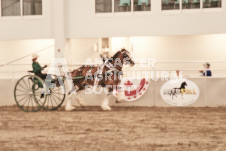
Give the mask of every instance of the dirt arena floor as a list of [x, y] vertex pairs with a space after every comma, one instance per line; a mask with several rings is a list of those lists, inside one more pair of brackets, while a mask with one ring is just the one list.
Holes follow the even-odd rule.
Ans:
[[226, 108], [167, 108], [145, 107], [112, 107], [113, 111], [103, 111], [98, 107], [90, 107], [82, 108], [78, 107], [76, 111], [67, 112], [62, 109], [55, 111], [40, 111], [36, 113], [25, 113], [15, 106], [13, 107], [0, 107], [0, 151], [14, 150], [21, 151], [31, 150], [50, 151], [57, 150], [62, 151], [66, 150], [77, 151], [96, 151], [110, 151], [115, 150], [126, 151], [124, 150], [135, 151], [139, 150], [146, 151], [163, 151], [167, 150], [174, 151], [226, 151]]

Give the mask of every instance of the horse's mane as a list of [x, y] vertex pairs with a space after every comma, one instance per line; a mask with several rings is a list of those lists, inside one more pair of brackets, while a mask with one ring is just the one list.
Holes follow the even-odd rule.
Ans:
[[128, 51], [124, 48], [122, 48], [122, 49], [118, 51], [118, 52], [113, 55], [114, 56], [110, 58], [114, 58], [112, 59], [115, 60], [119, 54], [120, 53], [125, 52], [123, 51], [128, 52], [130, 51]]
[[118, 52], [114, 54], [112, 58], [114, 59], [112, 60], [115, 60], [121, 51], [118, 51]]

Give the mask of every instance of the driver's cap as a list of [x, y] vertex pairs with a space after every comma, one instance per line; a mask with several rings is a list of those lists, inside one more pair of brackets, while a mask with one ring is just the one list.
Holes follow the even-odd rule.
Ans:
[[32, 56], [32, 60], [33, 59], [40, 57], [36, 54], [33, 54]]

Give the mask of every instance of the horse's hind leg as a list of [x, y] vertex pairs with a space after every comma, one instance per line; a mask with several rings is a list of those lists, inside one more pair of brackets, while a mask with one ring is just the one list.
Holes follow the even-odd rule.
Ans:
[[172, 99], [173, 101], [174, 92], [171, 91]]
[[81, 95], [81, 94], [83, 90], [79, 91], [78, 92], [76, 95], [76, 100], [80, 106], [85, 107], [83, 106], [87, 106], [85, 102], [84, 101], [84, 100]]
[[71, 103], [71, 102], [74, 98], [76, 94], [75, 94], [71, 92], [70, 91], [69, 97], [66, 104], [65, 109], [67, 111], [71, 111], [75, 109], [74, 105], [73, 107]]

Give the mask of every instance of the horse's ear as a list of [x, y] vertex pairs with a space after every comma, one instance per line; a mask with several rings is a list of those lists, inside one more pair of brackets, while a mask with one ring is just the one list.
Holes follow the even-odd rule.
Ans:
[[127, 51], [124, 47], [121, 49], [122, 52]]

